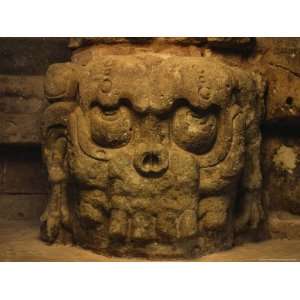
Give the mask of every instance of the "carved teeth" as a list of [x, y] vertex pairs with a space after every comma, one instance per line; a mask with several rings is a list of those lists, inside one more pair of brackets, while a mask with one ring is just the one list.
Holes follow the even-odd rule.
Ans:
[[111, 216], [109, 228], [109, 235], [113, 238], [125, 239], [127, 235], [128, 227], [128, 217], [126, 212], [121, 210], [115, 209], [111, 211]]
[[155, 239], [156, 235], [155, 228], [155, 217], [151, 216], [151, 215], [144, 212], [136, 212], [132, 219], [131, 230], [131, 238], [134, 240], [142, 240], [147, 241]]
[[170, 238], [176, 238], [177, 236], [177, 227], [176, 229], [177, 214], [176, 214], [172, 212], [164, 212], [160, 214], [159, 213], [157, 220], [157, 230], [159, 234], [165, 237]]
[[157, 223], [157, 229], [159, 233], [163, 236], [170, 238], [180, 239], [190, 237], [197, 233], [197, 216], [195, 211], [191, 210], [185, 210], [178, 218], [176, 213], [170, 212], [166, 212], [162, 213], [158, 216]]
[[192, 210], [185, 210], [178, 219], [177, 221], [178, 223], [178, 238], [185, 238], [190, 237], [196, 234], [197, 232], [197, 219], [196, 212]]

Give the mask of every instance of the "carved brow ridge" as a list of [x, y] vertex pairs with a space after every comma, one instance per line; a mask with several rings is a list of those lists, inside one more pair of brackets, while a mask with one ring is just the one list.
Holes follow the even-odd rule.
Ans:
[[137, 113], [148, 114], [150, 113], [156, 115], [166, 115], [174, 111], [179, 107], [185, 106], [189, 107], [193, 111], [202, 113], [205, 112], [213, 111], [217, 109], [213, 104], [209, 105], [207, 109], [201, 109], [200, 106], [195, 106], [189, 99], [185, 98], [178, 98], [174, 97], [172, 100], [165, 103], [157, 101], [156, 103], [150, 100], [140, 101], [134, 101], [128, 98], [120, 98], [117, 103], [110, 105], [104, 106], [108, 109], [113, 109], [117, 108], [121, 106], [125, 106]]

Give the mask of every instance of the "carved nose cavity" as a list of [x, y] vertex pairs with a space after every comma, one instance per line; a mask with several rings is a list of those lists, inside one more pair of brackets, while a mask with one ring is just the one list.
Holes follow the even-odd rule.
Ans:
[[144, 168], [147, 169], [154, 169], [158, 167], [159, 165], [160, 159], [160, 155], [156, 153], [152, 152], [149, 152], [144, 155], [143, 161], [142, 163]]
[[137, 148], [135, 153], [134, 162], [134, 166], [138, 173], [146, 177], [158, 177], [163, 175], [168, 168], [169, 163], [168, 152], [162, 145], [158, 144], [149, 146], [145, 144], [140, 144]]

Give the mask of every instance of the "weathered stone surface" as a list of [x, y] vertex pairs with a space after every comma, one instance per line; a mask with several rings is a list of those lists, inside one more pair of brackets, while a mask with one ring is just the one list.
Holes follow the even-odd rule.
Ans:
[[40, 119], [37, 115], [36, 117], [29, 114], [24, 115], [20, 114], [6, 114], [0, 113], [0, 138], [1, 144], [40, 144], [41, 135], [40, 132]]
[[0, 144], [40, 144], [40, 123], [41, 113], [47, 105], [47, 103], [44, 98], [43, 85], [43, 77], [39, 76], [7, 76], [2, 75], [0, 78]]
[[300, 115], [300, 91], [299, 87], [300, 81], [300, 77], [299, 77], [284, 69], [274, 66], [270, 66], [264, 73], [269, 82], [268, 94], [266, 106], [266, 122], [279, 122], [283, 121], [288, 122], [296, 122]]
[[266, 201], [270, 210], [283, 210], [295, 214], [300, 214], [300, 188], [299, 184], [300, 176], [300, 143], [299, 139], [292, 136], [280, 137], [272, 136], [265, 139], [263, 145], [264, 159], [263, 169], [264, 167], [264, 192]]
[[121, 44], [130, 42], [134, 44], [139, 44], [150, 43], [155, 38], [147, 37], [131, 37], [133, 38], [127, 37], [82, 37], [78, 38], [72, 37], [74, 38], [70, 38], [69, 45], [70, 49], [76, 49], [76, 48], [88, 46], [98, 44]]
[[44, 75], [49, 65], [56, 62], [62, 62], [66, 61], [70, 58], [71, 52], [67, 46], [70, 38], [1, 38], [0, 40], [0, 66], [1, 74], [12, 75]]
[[[42, 109], [42, 104], [33, 106], [31, 103], [26, 103], [26, 101], [30, 102], [31, 99], [36, 99], [42, 102], [44, 102], [43, 98], [44, 94], [43, 87], [43, 76], [22, 76], [4, 75], [0, 75], [0, 85], [1, 107], [1, 112], [11, 112], [12, 108], [16, 105], [16, 109], [19, 111], [12, 111], [18, 113], [21, 108], [21, 112], [26, 112], [31, 113]], [[19, 100], [19, 102], [10, 103], [10, 101], [16, 101]], [[3, 100], [5, 97], [13, 99], [12, 100], [6, 99]], [[23, 102], [20, 101], [23, 100]]]
[[269, 64], [295, 74], [296, 76], [299, 75], [300, 69], [300, 38], [257, 38], [257, 47], [256, 49], [257, 55], [263, 54], [263, 60]]
[[9, 220], [28, 219], [34, 219], [38, 220], [42, 212], [45, 208], [47, 200], [47, 194], [37, 195], [30, 195], [20, 194], [16, 195], [4, 194], [0, 194], [0, 218]]
[[255, 38], [243, 37], [81, 37], [79, 38], [70, 38], [69, 47], [73, 49], [94, 45], [105, 44], [126, 44], [130, 43], [138, 45], [139, 44], [145, 44], [158, 43], [167, 44], [190, 45], [203, 46], [212, 47], [216, 49], [220, 48], [225, 49], [241, 50], [245, 49], [247, 50], [255, 45]]
[[166, 56], [167, 50], [152, 52], [152, 45], [146, 53], [144, 46], [126, 53], [130, 48], [109, 45], [108, 48], [94, 46], [75, 53], [72, 63], [51, 66], [46, 76], [46, 95], [52, 104], [45, 110], [43, 126], [43, 153], [47, 167], [51, 189], [47, 208], [42, 217], [41, 238], [53, 243], [62, 231], [69, 231], [78, 244], [102, 253], [112, 253], [123, 256], [189, 257], [231, 247], [236, 236], [257, 230], [264, 217], [261, 199], [260, 138], [260, 124], [263, 113], [265, 83], [259, 75], [223, 63], [216, 58], [190, 54], [186, 49], [172, 48]]
[[300, 238], [300, 216], [298, 215], [291, 214], [285, 211], [274, 211], [270, 213], [269, 218], [269, 231], [272, 239], [288, 239], [299, 240]]
[[[255, 190], [257, 174], [253, 176], [247, 161], [243, 166], [243, 182], [249, 182], [247, 188], [236, 188], [235, 180], [229, 176], [223, 182], [230, 185], [229, 192], [212, 192], [208, 184], [215, 185], [221, 178], [206, 180], [215, 177], [202, 169], [199, 163], [199, 180], [204, 186], [202, 195], [199, 188], [199, 203], [193, 209], [194, 193], [181, 197], [174, 191], [164, 198], [168, 206], [168, 210], [153, 211], [155, 197], [136, 197], [115, 195], [111, 197], [106, 188], [115, 178], [111, 179], [111, 167], [104, 167], [107, 153], [125, 152], [128, 158], [121, 160], [114, 170], [113, 176], [128, 166], [131, 156], [133, 169], [142, 179], [149, 171], [155, 174], [155, 153], [161, 153], [160, 174], [156, 177], [158, 183], [154, 188], [168, 189], [164, 175], [173, 168], [176, 160], [168, 154], [173, 148], [192, 157], [202, 157], [211, 151], [211, 144], [217, 145], [221, 120], [210, 115], [206, 118], [205, 125], [201, 125], [202, 119], [185, 118], [193, 104], [190, 100], [195, 96], [192, 92], [171, 105], [173, 87], [179, 87], [176, 96], [182, 96], [182, 91], [193, 91], [192, 81], [197, 77], [192, 71], [188, 77], [181, 67], [188, 59], [216, 62], [215, 74], [219, 74], [219, 64], [241, 73], [234, 78], [247, 74], [252, 78], [251, 71], [257, 71], [266, 79], [268, 87], [265, 97], [266, 118], [263, 122], [264, 155], [262, 160], [265, 202], [272, 223], [280, 234], [276, 235], [270, 226], [272, 237], [296, 238], [297, 220], [280, 217], [272, 221], [272, 213], [280, 210], [283, 214], [295, 216], [300, 214], [299, 167], [300, 91], [299, 87], [300, 63], [300, 38], [257, 38], [256, 42], [251, 38], [211, 38], [183, 37], [161, 38], [88, 38], [72, 39], [70, 46], [74, 50], [71, 64], [55, 64], [69, 60], [71, 51], [67, 46], [69, 39], [1, 39], [0, 51], [1, 59], [0, 92], [0, 146], [32, 144], [37, 145], [41, 142], [40, 121], [41, 113], [48, 104], [44, 97], [43, 76], [49, 64], [55, 63], [47, 73], [45, 91], [50, 105], [43, 117], [44, 136], [47, 136], [50, 127], [55, 127], [54, 133], [44, 145], [44, 150], [55, 141], [54, 161], [66, 156], [63, 171], [59, 163], [48, 162], [52, 150], [45, 153], [46, 162], [55, 166], [47, 168], [51, 183], [69, 179], [67, 187], [75, 194], [72, 199], [80, 198], [81, 206], [77, 207], [80, 217], [80, 224], [73, 227], [85, 226], [82, 235], [88, 235], [87, 243], [101, 244], [101, 251], [119, 250], [117, 255], [179, 256], [183, 254], [181, 247], [174, 248], [172, 243], [187, 243], [194, 240], [194, 231], [196, 226], [196, 236], [206, 232], [190, 249], [199, 254], [231, 246], [237, 235], [229, 228], [225, 236], [225, 225], [235, 220], [237, 208], [232, 209], [232, 203], [241, 208], [247, 199], [243, 192], [251, 187], [251, 194], [260, 193]], [[0, 158], [0, 193], [47, 193], [47, 185], [42, 168], [37, 162], [38, 154], [30, 156], [22, 155], [23, 145], [20, 152], [15, 148]], [[64, 139], [71, 136], [69, 114], [80, 105], [85, 119], [92, 124], [79, 131], [83, 156], [77, 166], [69, 170], [69, 161], [74, 160], [72, 151], [63, 151], [71, 145]], [[199, 75], [198, 95], [204, 99], [217, 90], [223, 90], [219, 87], [202, 85], [202, 79]], [[182, 138], [182, 127], [189, 128], [203, 126], [202, 133], [192, 132]], [[92, 155], [98, 162], [103, 160], [103, 167], [95, 167], [88, 162], [87, 155]], [[154, 133], [160, 136], [166, 136], [172, 141], [160, 147]], [[158, 67], [167, 58], [174, 58], [174, 66]], [[111, 57], [120, 57], [120, 61], [102, 66], [100, 60], [109, 61]], [[62, 208], [63, 228], [68, 223], [69, 213]], [[135, 221], [136, 232], [132, 226], [136, 212], [141, 210], [146, 213]], [[115, 112], [111, 105], [118, 102], [117, 97], [121, 98], [121, 107]], [[162, 104], [170, 105], [171, 109], [156, 114]], [[142, 146], [139, 140], [143, 135], [151, 137], [151, 152], [146, 136]], [[153, 114], [153, 119], [143, 126], [144, 115]], [[213, 114], [222, 110], [218, 104], [208, 110]], [[153, 104], [153, 111], [143, 111], [147, 102]], [[63, 199], [68, 197], [58, 189], [54, 194]], [[84, 169], [88, 165], [88, 175], [82, 175], [77, 169]], [[116, 125], [108, 125], [113, 115], [117, 117]], [[245, 227], [256, 226], [255, 216]], [[138, 138], [134, 128], [144, 126]], [[128, 172], [127, 184], [136, 178]], [[91, 99], [91, 111], [87, 113], [89, 106], [84, 99]], [[127, 243], [135, 243], [134, 249], [123, 245]], [[135, 152], [127, 150], [135, 142]], [[98, 105], [104, 109], [99, 117]], [[87, 183], [84, 177], [95, 178]], [[177, 168], [181, 170], [183, 166], [177, 161]], [[236, 99], [246, 99], [238, 93]], [[199, 106], [197, 112], [207, 111]], [[103, 246], [115, 243], [110, 249]], [[193, 169], [192, 162], [185, 169]], [[194, 174], [191, 178], [191, 183], [198, 174]], [[101, 180], [103, 187], [96, 186]], [[210, 70], [213, 63], [205, 67]], [[147, 132], [153, 127], [152, 134]], [[244, 90], [253, 90], [250, 86]], [[242, 100], [237, 105], [248, 101]], [[126, 180], [121, 176], [120, 182]], [[156, 221], [151, 222], [153, 215]], [[32, 201], [32, 205], [40, 203]], [[158, 239], [160, 244], [154, 245]], [[110, 157], [108, 162], [115, 159]], [[193, 201], [188, 202], [189, 196]]]
[[255, 45], [255, 38], [245, 37], [208, 37], [207, 39], [207, 43], [209, 47], [220, 48], [226, 49], [247, 50]]
[[181, 45], [197, 45], [197, 46], [201, 45], [205, 45], [207, 42], [207, 38], [205, 37], [158, 37], [160, 38], [155, 38], [155, 42], [156, 41], [160, 43], [176, 44]]
[[[157, 140], [153, 138], [150, 152], [146, 141], [141, 146], [136, 139], [135, 128], [144, 124], [132, 115], [152, 114], [152, 112], [143, 112], [143, 103], [153, 103], [155, 112], [168, 96], [170, 82], [182, 89], [176, 91], [178, 97], [183, 90], [193, 90], [192, 85], [194, 74], [178, 79], [186, 73], [180, 69], [183, 60], [196, 59], [202, 61], [216, 61], [216, 65], [223, 64], [231, 70], [243, 70], [252, 77], [251, 71], [257, 71], [266, 79], [268, 87], [265, 97], [266, 118], [263, 122], [264, 138], [263, 174], [265, 185], [265, 200], [269, 212], [280, 210], [295, 215], [300, 213], [298, 181], [300, 100], [299, 96], [300, 54], [300, 38], [256, 38], [256, 44], [254, 38], [206, 38], [202, 37], [142, 38], [89, 38], [71, 39], [70, 47], [74, 50], [71, 64], [55, 64], [69, 60], [71, 52], [67, 47], [69, 39], [6, 39], [1, 38], [0, 53], [1, 57], [0, 68], [5, 75], [0, 75], [0, 141], [1, 147], [11, 144], [17, 145], [30, 144], [38, 145], [41, 141], [40, 122], [41, 113], [48, 104], [44, 97], [43, 76], [49, 64], [55, 63], [47, 72], [45, 91], [51, 105], [43, 117], [43, 126], [45, 137], [50, 126], [57, 128], [48, 144], [59, 138], [53, 159], [59, 160], [67, 143], [62, 137], [70, 136], [69, 115], [79, 105], [88, 110], [88, 106], [83, 99], [92, 98], [96, 100], [89, 115], [82, 108], [85, 118], [91, 122], [89, 139], [96, 148], [86, 146], [83, 133], [83, 152], [102, 160], [106, 159], [102, 151], [114, 153], [123, 150], [129, 156], [139, 157], [132, 160], [133, 171], [144, 178], [153, 160], [153, 152], [160, 153], [165, 165], [159, 167], [164, 175], [171, 167], [171, 157], [165, 158], [172, 147], [196, 157], [201, 157], [211, 150], [210, 146], [217, 142], [220, 119], [208, 116], [202, 134], [191, 132], [182, 139], [182, 127], [198, 127], [202, 123], [183, 117], [190, 112], [185, 106], [194, 95], [190, 94], [179, 104], [175, 103], [168, 112], [163, 111], [163, 117], [149, 121], [140, 135], [147, 134], [149, 128], [154, 127], [158, 135], [168, 136], [168, 120], [174, 118], [170, 135], [171, 145], [156, 146]], [[162, 241], [159, 246], [136, 246], [135, 250], [141, 255], [183, 255], [180, 251], [169, 246], [175, 241], [193, 240], [195, 217], [197, 232], [214, 231], [209, 236], [201, 237], [193, 249], [201, 255], [203, 249], [218, 249], [217, 244], [231, 246], [233, 238], [222, 239], [232, 202], [241, 207], [247, 197], [243, 195], [244, 187], [237, 189], [231, 183], [230, 192], [237, 192], [237, 196], [210, 193], [210, 188], [201, 196], [196, 209], [191, 209], [192, 204], [183, 202], [194, 194], [176, 199], [176, 203], [169, 201], [170, 210], [153, 212], [153, 203], [145, 197], [135, 197], [133, 207], [128, 207], [128, 196], [110, 198], [104, 186], [115, 180], [110, 178], [110, 168], [98, 169], [90, 166], [88, 177], [93, 178], [91, 190], [82, 178], [82, 174], [72, 173], [74, 169], [68, 170], [69, 157], [65, 163], [63, 173], [56, 164], [48, 170], [51, 183], [70, 179], [70, 190], [79, 183], [81, 205], [78, 209], [81, 215], [81, 223], [88, 228], [91, 244], [95, 235], [103, 246], [106, 242], [105, 233], [117, 245], [114, 249], [119, 249], [118, 255], [134, 254], [132, 249], [122, 247], [126, 241], [135, 239], [129, 235], [137, 236], [135, 243], [149, 243], [145, 240]], [[0, 164], [0, 191], [11, 193], [46, 193], [47, 187], [44, 174], [39, 173], [41, 168], [34, 156], [23, 156], [12, 147], [16, 159], [6, 153]], [[115, 114], [109, 103], [116, 103], [119, 95], [122, 105], [117, 114], [119, 131], [115, 131], [114, 126], [109, 127], [108, 120], [98, 117], [97, 105], [105, 107], [105, 114]], [[110, 55], [130, 58], [111, 66], [107, 64], [102, 68], [100, 62], [103, 58], [109, 60]], [[141, 206], [147, 213], [139, 220], [136, 234], [131, 225], [136, 212]], [[159, 70], [160, 61], [168, 57], [175, 58], [177, 66]], [[199, 86], [198, 93], [204, 100], [215, 87]], [[200, 168], [199, 172], [205, 186], [216, 183], [205, 179], [214, 177]], [[256, 184], [251, 172], [243, 172], [244, 181], [248, 181], [253, 191]], [[134, 59], [142, 55], [153, 58], [136, 63]], [[136, 146], [134, 154], [126, 150], [133, 141]], [[99, 181], [106, 181], [100, 189], [93, 186]], [[150, 86], [156, 86], [152, 90], [164, 91], [163, 95], [152, 92]], [[126, 158], [117, 167], [126, 169]], [[62, 212], [65, 225], [69, 213]], [[88, 70], [92, 74], [87, 80], [83, 79]], [[179, 213], [180, 204], [188, 207]], [[254, 221], [248, 223], [246, 227], [256, 226]], [[218, 104], [211, 112], [219, 111]], [[150, 222], [152, 215], [156, 217], [155, 222]], [[116, 87], [115, 81], [125, 85]], [[84, 168], [86, 161], [77, 167]], [[128, 114], [133, 121], [127, 122]], [[143, 159], [149, 162], [144, 167]], [[90, 226], [95, 226], [93, 234]], [[221, 230], [220, 237], [215, 233]], [[228, 178], [226, 184], [234, 179]], [[128, 182], [134, 177], [128, 176]], [[125, 90], [125, 97], [120, 93]], [[243, 166], [246, 171], [250, 166]], [[288, 230], [289, 226], [281, 225]], [[34, 168], [30, 168], [31, 160]], [[158, 175], [163, 181], [164, 176]], [[129, 213], [129, 208], [135, 211]]]
[[266, 122], [270, 123], [286, 121], [289, 122], [294, 122], [299, 117], [300, 97], [299, 89], [300, 77], [300, 42], [299, 38], [257, 38], [257, 46], [255, 52], [250, 60], [254, 67], [262, 72], [268, 83], [268, 92], [266, 100]]
[[3, 190], [4, 174], [4, 157], [1, 157], [0, 160], [0, 192], [1, 194]]
[[34, 148], [15, 146], [5, 146], [1, 145], [0, 150], [0, 217], [2, 218], [14, 220], [19, 219], [34, 219], [38, 220], [42, 212], [45, 208], [46, 204], [48, 189], [47, 176], [45, 168], [42, 164], [40, 152], [40, 148]]
[[250, 61], [256, 69], [260, 69], [264, 77], [268, 82], [268, 91], [266, 97], [266, 117], [264, 123], [265, 135], [263, 141], [263, 164], [264, 186], [264, 197], [269, 213], [269, 230], [271, 237], [278, 238], [298, 238], [297, 231], [298, 221], [296, 217], [300, 213], [299, 164], [299, 145], [299, 129], [300, 95], [299, 90], [300, 76], [300, 40], [297, 38], [257, 38], [257, 45], [255, 53]]
[[3, 147], [0, 152], [1, 157], [0, 161], [0, 165], [2, 165], [2, 170], [1, 193], [6, 194], [47, 194], [48, 191], [47, 176], [45, 168], [42, 164], [40, 153], [40, 148], [28, 148], [22, 147], [18, 148], [10, 146], [11, 147]]

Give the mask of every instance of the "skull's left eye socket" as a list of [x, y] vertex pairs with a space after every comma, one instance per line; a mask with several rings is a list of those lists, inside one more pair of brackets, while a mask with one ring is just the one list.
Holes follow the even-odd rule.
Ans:
[[91, 108], [89, 113], [91, 133], [92, 138], [94, 142], [101, 146], [111, 148], [116, 148], [121, 147], [129, 143], [132, 136], [132, 124], [131, 113], [127, 107], [123, 106], [116, 108], [103, 108], [99, 106], [95, 106]]
[[212, 113], [207, 112], [199, 113], [193, 111], [187, 107], [181, 107], [176, 111], [174, 116], [172, 129], [173, 133], [173, 137], [176, 144], [182, 148], [188, 151], [192, 152], [196, 154], [202, 154], [210, 150], [214, 143], [216, 137], [217, 131], [217, 120], [216, 116]]

